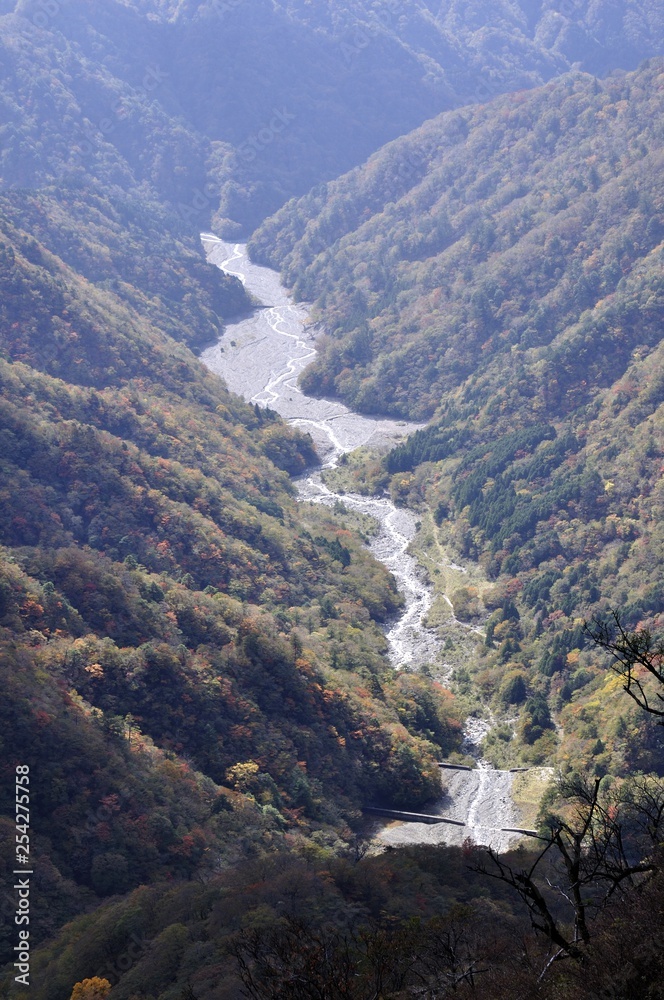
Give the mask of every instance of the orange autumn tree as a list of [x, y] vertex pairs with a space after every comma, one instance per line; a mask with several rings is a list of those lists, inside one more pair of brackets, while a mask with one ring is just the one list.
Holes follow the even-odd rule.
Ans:
[[70, 1000], [105, 1000], [111, 989], [111, 984], [107, 979], [103, 979], [99, 977], [94, 977], [85, 979], [74, 986]]

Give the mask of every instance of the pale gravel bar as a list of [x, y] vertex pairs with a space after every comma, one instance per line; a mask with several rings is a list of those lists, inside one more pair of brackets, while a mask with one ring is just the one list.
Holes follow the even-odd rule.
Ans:
[[[248, 401], [272, 408], [290, 423], [311, 433], [325, 469], [334, 466], [341, 455], [364, 445], [391, 445], [423, 425], [353, 413], [342, 402], [307, 397], [297, 385], [298, 376], [316, 355], [314, 330], [310, 325], [307, 306], [291, 301], [276, 272], [249, 262], [244, 245], [227, 243], [212, 234], [201, 234], [208, 262], [239, 278], [262, 307], [228, 325], [220, 342], [201, 353], [203, 364], [223, 378], [229, 388]], [[397, 507], [387, 498], [334, 493], [323, 484], [319, 470], [313, 470], [296, 481], [301, 499], [334, 506], [338, 502], [375, 518], [382, 526], [370, 545], [373, 554], [392, 572], [405, 599], [405, 610], [386, 631], [392, 663], [397, 667], [436, 663], [442, 645], [436, 630], [425, 627], [422, 623], [432, 604], [433, 592], [420, 567], [406, 549], [416, 533], [416, 517], [411, 511]], [[475, 770], [442, 773], [444, 795], [426, 811], [463, 822], [463, 826], [406, 822], [389, 824], [378, 832], [378, 839], [386, 845], [421, 844], [462, 844], [466, 838], [504, 852], [521, 838], [501, 828], [520, 826], [520, 817], [511, 798], [513, 774], [488, 767], [481, 759]], [[467, 722], [467, 749], [479, 758], [475, 743], [485, 724], [470, 718]]]

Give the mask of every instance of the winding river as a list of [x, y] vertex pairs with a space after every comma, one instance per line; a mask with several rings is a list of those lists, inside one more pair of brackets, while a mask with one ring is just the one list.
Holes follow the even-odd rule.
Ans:
[[321, 470], [335, 466], [340, 456], [363, 445], [394, 443], [423, 425], [355, 414], [342, 403], [305, 396], [297, 384], [298, 376], [316, 354], [313, 332], [307, 327], [307, 308], [290, 300], [275, 271], [250, 263], [243, 245], [229, 245], [208, 233], [201, 237], [209, 261], [228, 273], [236, 275], [256, 298], [266, 306], [227, 326], [223, 340], [200, 355], [206, 366], [224, 378], [229, 388], [250, 402], [272, 408], [286, 420], [311, 434], [322, 461], [321, 467], [296, 480], [300, 498], [333, 506], [338, 502], [376, 519], [381, 527], [371, 544], [372, 553], [390, 569], [405, 600], [404, 612], [387, 633], [391, 660], [395, 666], [418, 665], [436, 660], [440, 644], [435, 630], [427, 629], [422, 623], [434, 597], [417, 562], [406, 551], [416, 532], [416, 517], [411, 511], [396, 507], [388, 498], [334, 493], [323, 484]]
[[[322, 480], [322, 470], [334, 467], [342, 455], [364, 445], [392, 444], [423, 425], [356, 414], [340, 402], [307, 397], [298, 386], [298, 376], [315, 355], [314, 334], [308, 323], [307, 307], [292, 301], [274, 271], [251, 263], [242, 244], [228, 244], [211, 233], [200, 236], [208, 261], [227, 273], [235, 275], [263, 306], [227, 325], [222, 341], [202, 352], [201, 359], [206, 366], [224, 379], [229, 388], [250, 402], [270, 407], [292, 424], [310, 433], [323, 463], [296, 481], [300, 499], [334, 506], [337, 502], [374, 518], [380, 526], [370, 545], [372, 552], [391, 571], [406, 602], [402, 614], [387, 630], [390, 659], [395, 667], [440, 662], [441, 643], [437, 631], [423, 624], [433, 600], [433, 591], [414, 558], [406, 551], [417, 530], [415, 514], [394, 505], [388, 498], [330, 491]], [[378, 834], [382, 841], [394, 845], [409, 843], [461, 843], [466, 837], [504, 851], [518, 838], [502, 829], [520, 825], [511, 796], [513, 774], [493, 769], [480, 760], [476, 771], [443, 771], [443, 795], [432, 812], [465, 822], [463, 827], [444, 824], [392, 823]], [[466, 728], [466, 748], [479, 758], [471, 719]]]

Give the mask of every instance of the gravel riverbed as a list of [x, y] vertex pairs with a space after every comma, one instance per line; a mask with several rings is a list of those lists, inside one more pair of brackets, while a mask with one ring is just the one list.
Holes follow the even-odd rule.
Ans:
[[[207, 232], [201, 238], [208, 261], [227, 273], [236, 275], [263, 306], [227, 325], [222, 341], [206, 349], [201, 356], [204, 365], [224, 379], [229, 388], [250, 402], [274, 409], [286, 420], [311, 434], [322, 462], [320, 468], [311, 470], [296, 482], [300, 499], [334, 506], [338, 503], [374, 518], [381, 526], [369, 545], [375, 556], [390, 569], [406, 602], [400, 617], [386, 628], [391, 660], [396, 667], [415, 667], [436, 661], [442, 644], [437, 631], [423, 625], [434, 597], [424, 572], [407, 550], [417, 531], [415, 514], [393, 504], [388, 498], [334, 493], [322, 482], [321, 470], [334, 467], [342, 455], [364, 445], [390, 445], [417, 429], [420, 424], [356, 414], [340, 402], [306, 397], [297, 384], [299, 374], [316, 355], [315, 336], [305, 304], [293, 302], [274, 271], [251, 263], [242, 244], [230, 244]], [[441, 843], [458, 844], [468, 838], [504, 851], [520, 838], [502, 828], [519, 826], [519, 816], [511, 797], [513, 773], [493, 769], [479, 756], [479, 744], [487, 723], [469, 718], [466, 724], [466, 747], [479, 761], [474, 771], [441, 771], [441, 799], [426, 811], [464, 822], [464, 826], [393, 822], [380, 828], [376, 837], [385, 844]]]

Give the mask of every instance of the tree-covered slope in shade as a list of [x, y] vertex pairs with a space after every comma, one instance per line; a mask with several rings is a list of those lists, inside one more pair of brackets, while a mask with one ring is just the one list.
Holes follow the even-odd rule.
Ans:
[[[0, 210], [5, 221], [16, 226], [47, 247], [74, 271], [102, 290], [114, 292], [123, 301], [131, 304], [133, 311], [174, 339], [197, 349], [216, 340], [222, 332], [226, 320], [250, 308], [251, 304], [239, 281], [209, 268], [201, 257], [199, 241], [184, 231], [177, 215], [161, 206], [154, 191], [147, 192], [132, 180], [124, 190], [89, 179], [85, 184], [51, 185], [34, 190], [22, 189], [0, 193]], [[113, 381], [113, 373], [104, 376], [100, 367], [97, 378]]]
[[[103, 977], [112, 988], [108, 1000], [150, 997], [156, 1000], [233, 1000], [245, 994], [263, 1000], [293, 995], [305, 998], [335, 995], [360, 1000], [381, 994], [391, 1000], [406, 1000], [424, 989], [432, 996], [451, 994], [460, 1000], [595, 1000], [600, 990], [622, 996], [643, 996], [644, 985], [655, 995], [662, 972], [660, 941], [663, 890], [661, 872], [617, 893], [599, 912], [589, 906], [584, 961], [552, 961], [548, 942], [534, 933], [513, 892], [501, 881], [479, 876], [474, 866], [488, 860], [482, 849], [419, 846], [362, 856], [352, 850], [335, 857], [320, 847], [306, 856], [282, 853], [242, 863], [207, 880], [144, 886], [68, 923], [57, 936], [32, 953], [33, 987], [42, 1000], [70, 1000], [72, 982]], [[521, 866], [535, 861], [536, 853], [521, 851], [503, 857], [505, 865]], [[556, 890], [551, 869], [549, 886], [542, 877], [547, 897]], [[11, 1000], [22, 996], [20, 985], [6, 991]]]
[[[663, 767], [660, 732], [624, 703], [618, 683], [604, 673], [608, 662], [588, 645], [581, 628], [583, 620], [615, 608], [632, 628], [642, 621], [657, 626], [663, 600], [662, 477], [662, 357], [664, 204], [661, 187], [664, 74], [661, 62], [654, 61], [633, 74], [602, 83], [576, 74], [536, 91], [499, 99], [486, 107], [446, 114], [374, 155], [365, 166], [287, 206], [255, 234], [251, 250], [257, 258], [281, 265], [286, 279], [302, 297], [312, 299], [325, 330], [318, 359], [302, 378], [308, 391], [335, 392], [360, 409], [433, 417], [431, 424], [392, 452], [372, 481], [388, 485], [396, 499], [429, 509], [429, 568], [436, 571], [436, 538], [483, 565], [487, 581], [484, 605], [471, 587], [458, 590], [457, 613], [484, 616], [489, 632], [475, 679], [498, 712], [516, 712], [512, 725], [494, 732], [489, 750], [498, 762], [559, 760], [564, 766], [617, 772]], [[558, 712], [561, 727], [556, 734], [550, 712]]]
[[[358, 858], [350, 851], [336, 857], [321, 846], [307, 856], [283, 853], [245, 862], [206, 881], [145, 886], [69, 923], [54, 940], [37, 949], [33, 959], [33, 982], [41, 1000], [69, 1000], [72, 984], [84, 978], [106, 977], [118, 998], [153, 997], [157, 1000], [193, 996], [199, 1000], [234, 1000], [245, 993], [234, 951], [247, 946], [246, 963], [253, 965], [252, 947], [279, 963], [271, 978], [266, 974], [259, 997], [269, 997], [277, 976], [284, 985], [297, 974], [297, 990], [304, 997], [336, 987], [350, 997], [366, 997], [374, 984], [417, 986], [418, 982], [454, 975], [455, 959], [469, 951], [500, 974], [511, 964], [510, 938], [527, 933], [526, 923], [514, 913], [507, 890], [497, 883], [488, 885], [469, 871], [469, 853], [456, 848], [414, 848]], [[447, 934], [461, 941], [454, 953], [440, 948]], [[407, 992], [390, 990], [390, 997], [406, 998]], [[20, 994], [17, 988], [8, 993], [12, 1000]], [[406, 913], [418, 913], [417, 919], [407, 919]]]
[[[253, 226], [286, 198], [361, 162], [372, 150], [446, 108], [481, 101], [499, 93], [535, 86], [579, 64], [585, 70], [602, 75], [615, 68], [633, 69], [643, 58], [663, 52], [664, 20], [656, 4], [649, 2], [583, 5], [544, 3], [424, 3], [414, 0], [373, 4], [362, 0], [324, 3], [263, 1], [259, 3], [183, 3], [171, 21], [176, 40], [169, 65], [177, 95], [202, 133], [231, 147], [223, 168], [219, 221], [228, 217]], [[285, 120], [275, 119], [275, 111], [286, 112]]]
[[289, 198], [362, 162], [375, 149], [443, 110], [545, 82], [575, 66], [597, 74], [635, 67], [640, 60], [662, 52], [664, 26], [659, 6], [646, 0], [577, 4], [529, 3], [424, 4], [418, 0], [373, 4], [363, 1], [325, 4], [213, 0], [202, 3], [166, 4], [105, 2], [23, 0], [3, 5], [0, 71], [0, 106], [4, 112], [0, 169], [4, 183], [31, 187], [53, 178], [88, 175], [125, 187], [128, 171], [177, 207], [190, 225], [213, 215], [227, 233], [248, 232]]
[[210, 217], [210, 202], [206, 196], [208, 143], [181, 119], [160, 106], [153, 91], [160, 79], [152, 62], [144, 70], [145, 86], [125, 68], [128, 81], [117, 77], [94, 58], [100, 54], [87, 33], [79, 42], [66, 39], [60, 31], [71, 7], [64, 3], [49, 17], [38, 6], [20, 15], [0, 15], [0, 187], [2, 216], [38, 240], [91, 282], [119, 292], [135, 309], [174, 338], [198, 346], [219, 336], [225, 319], [250, 305], [239, 283], [210, 271], [201, 259], [197, 236]]

